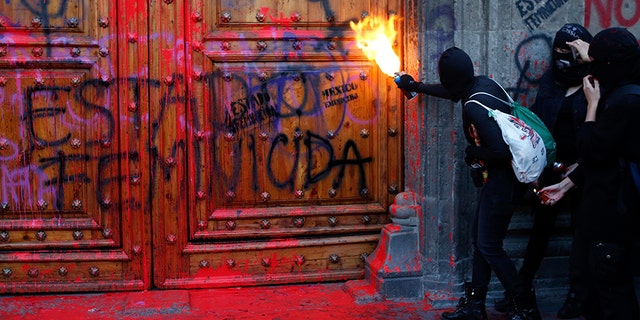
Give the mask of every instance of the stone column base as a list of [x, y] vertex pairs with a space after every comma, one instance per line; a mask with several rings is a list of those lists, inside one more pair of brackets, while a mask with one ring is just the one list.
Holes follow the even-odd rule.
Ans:
[[347, 290], [358, 298], [367, 299], [361, 296], [371, 295], [370, 300], [385, 299], [423, 299], [424, 295], [422, 271], [422, 260], [420, 252], [420, 237], [419, 226], [420, 208], [417, 204], [413, 193], [406, 192], [396, 195], [395, 204], [389, 208], [393, 223], [387, 225], [382, 229], [380, 242], [372, 254], [365, 260], [365, 282], [353, 282], [346, 285]]

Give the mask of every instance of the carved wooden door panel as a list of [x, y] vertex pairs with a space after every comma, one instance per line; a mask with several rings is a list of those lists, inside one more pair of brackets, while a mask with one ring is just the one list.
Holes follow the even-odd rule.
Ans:
[[104, 291], [109, 290], [142, 290], [150, 284], [149, 267], [149, 220], [143, 215], [148, 210], [145, 177], [144, 125], [136, 110], [137, 106], [146, 104], [144, 81], [138, 81], [136, 55], [145, 63], [146, 50], [136, 51], [135, 42], [147, 35], [137, 30], [146, 30], [145, 16], [138, 16], [134, 9], [146, 13], [144, 5], [135, 9], [135, 1], [57, 0], [0, 1], [0, 292]]
[[155, 284], [162, 288], [179, 288], [345, 280], [363, 277], [364, 258], [376, 247], [381, 227], [388, 222], [387, 208], [401, 184], [402, 97], [389, 78], [381, 74], [376, 65], [368, 61], [356, 47], [348, 22], [367, 14], [384, 15], [398, 10], [396, 1], [275, 1], [271, 0], [186, 2], [180, 0], [159, 2], [151, 7], [150, 77], [159, 80], [160, 90], [151, 92], [150, 139], [153, 247]]
[[240, 5], [233, 1], [139, 0], [97, 1], [12, 0], [0, 2], [0, 271], [0, 292], [29, 292], [139, 290], [151, 287], [174, 288], [343, 280], [362, 277], [365, 256], [376, 246], [381, 227], [388, 222], [387, 209], [401, 182], [402, 96], [376, 66], [365, 59], [356, 47], [347, 21], [360, 19], [363, 14], [386, 15], [400, 5], [392, 1], [254, 1]]

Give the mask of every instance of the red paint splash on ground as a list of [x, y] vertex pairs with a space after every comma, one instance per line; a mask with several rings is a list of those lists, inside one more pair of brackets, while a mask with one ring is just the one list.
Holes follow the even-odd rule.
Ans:
[[438, 319], [434, 316], [439, 313], [423, 300], [411, 301], [384, 301], [375, 297], [376, 289], [365, 281], [357, 281], [349, 293], [344, 283], [336, 283], [262, 287], [228, 288], [201, 290], [177, 290], [111, 293], [48, 295], [16, 296], [0, 296], [0, 319], [175, 319], [224, 319], [229, 320], [252, 319], [323, 319], [338, 319], [342, 320], [359, 319], [387, 320], [392, 319]]

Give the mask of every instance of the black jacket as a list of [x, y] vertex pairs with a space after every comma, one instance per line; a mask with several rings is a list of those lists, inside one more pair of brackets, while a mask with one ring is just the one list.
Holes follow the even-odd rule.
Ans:
[[[568, 88], [557, 84], [554, 79], [551, 71], [547, 71], [543, 76], [540, 83], [534, 104], [531, 106], [531, 110], [540, 117], [558, 142], [565, 141], [565, 137], [558, 137], [557, 135], [567, 131], [561, 129], [562, 126], [570, 126], [573, 131], [577, 133], [584, 122], [586, 115], [586, 110], [587, 102], [582, 88], [579, 89], [569, 97], [565, 97]], [[571, 110], [572, 115], [571, 119], [558, 118], [565, 103], [569, 104], [568, 108]], [[557, 145], [557, 150], [563, 147], [575, 149], [565, 153], [577, 153], [575, 145]], [[574, 162], [578, 159], [556, 159], [563, 162], [570, 161]], [[558, 123], [559, 120], [571, 120], [566, 122]], [[558, 150], [561, 154], [566, 152]], [[568, 166], [572, 163], [566, 163]]]
[[[462, 113], [463, 129], [466, 139], [470, 145], [466, 148], [466, 158], [481, 160], [487, 170], [498, 167], [510, 166], [511, 154], [508, 146], [503, 140], [500, 128], [494, 119], [490, 117], [486, 109], [475, 103], [466, 103], [475, 92], [486, 92], [505, 101], [509, 100], [505, 91], [493, 80], [485, 76], [475, 76], [472, 62], [469, 56], [462, 50], [454, 46], [444, 51], [439, 60], [438, 69], [440, 80], [440, 84], [432, 84], [416, 83], [412, 85], [412, 91], [418, 92], [455, 101], [461, 100], [462, 106]], [[510, 106], [488, 95], [477, 95], [472, 98], [492, 109], [497, 109], [510, 115]], [[470, 124], [473, 124], [480, 138], [481, 145], [477, 147], [470, 133]]]
[[[556, 140], [556, 162], [560, 162], [568, 166], [578, 161], [577, 142], [577, 134], [584, 123], [587, 103], [582, 87], [568, 97], [566, 97], [567, 87], [560, 85], [554, 80], [553, 71], [549, 70], [542, 77], [534, 103], [531, 107], [532, 111], [541, 118]], [[551, 167], [547, 167], [542, 177], [543, 183], [548, 184], [552, 184], [559, 181], [559, 177], [558, 173], [554, 173]], [[578, 170], [570, 175], [571, 181], [577, 180]], [[566, 114], [560, 114], [568, 111], [572, 114], [569, 118]]]
[[[495, 120], [488, 115], [488, 111], [481, 106], [475, 103], [466, 103], [471, 95], [477, 92], [486, 92], [505, 101], [509, 100], [502, 88], [493, 80], [485, 76], [475, 76], [473, 80], [469, 82], [468, 88], [463, 92], [461, 97], [463, 129], [466, 139], [469, 144], [466, 151], [468, 156], [482, 161], [488, 170], [497, 166], [501, 167], [510, 166], [511, 157], [511, 153], [508, 146], [504, 141], [499, 127]], [[420, 84], [416, 92], [418, 92], [442, 98], [455, 100], [441, 84]], [[488, 107], [493, 109], [497, 109], [505, 113], [510, 114], [510, 106], [492, 97], [485, 95], [476, 95], [470, 100], [476, 100]], [[481, 146], [476, 146], [474, 140], [470, 135], [470, 126], [473, 123], [480, 138]]]
[[585, 122], [578, 135], [578, 151], [581, 158], [580, 167], [583, 167], [582, 174], [582, 194], [580, 206], [578, 223], [592, 241], [611, 242], [626, 242], [639, 235], [640, 197], [634, 186], [627, 166], [623, 165], [624, 159], [640, 161], [640, 136], [638, 132], [638, 119], [640, 119], [640, 95], [629, 94], [619, 95], [614, 88], [608, 95], [601, 98], [595, 122]]

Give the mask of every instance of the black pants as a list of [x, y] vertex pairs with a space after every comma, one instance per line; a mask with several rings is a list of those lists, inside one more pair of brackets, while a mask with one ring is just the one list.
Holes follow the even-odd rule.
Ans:
[[590, 320], [602, 319], [607, 320], [636, 320], [640, 319], [640, 315], [637, 297], [635, 293], [633, 276], [631, 268], [630, 245], [621, 243], [612, 243], [594, 242], [589, 244], [589, 272], [591, 280], [590, 294], [588, 308], [585, 317]]
[[[586, 276], [587, 258], [587, 244], [584, 243], [584, 238], [575, 228], [574, 220], [576, 217], [576, 212], [579, 195], [576, 190], [570, 190], [563, 198], [560, 202], [552, 206], [540, 204], [537, 198], [534, 201], [532, 213], [534, 220], [524, 257], [522, 266], [519, 273], [525, 287], [531, 288], [536, 274], [544, 258], [549, 242], [550, 238], [556, 229], [557, 217], [562, 210], [568, 210], [571, 215], [571, 225], [573, 236], [572, 245], [569, 260], [569, 280], [572, 291], [574, 292], [578, 301], [585, 303], [588, 293], [588, 280]], [[558, 181], [552, 181], [549, 175], [557, 175], [557, 173], [549, 173], [545, 172], [547, 178], [542, 185], [549, 185]]]
[[492, 270], [509, 294], [517, 295], [523, 292], [523, 286], [513, 262], [502, 247], [516, 203], [522, 198], [525, 186], [517, 181], [510, 167], [489, 170], [487, 182], [481, 190], [478, 208], [474, 217], [472, 228], [473, 243], [474, 247], [472, 281], [472, 286], [485, 287], [489, 285]]

